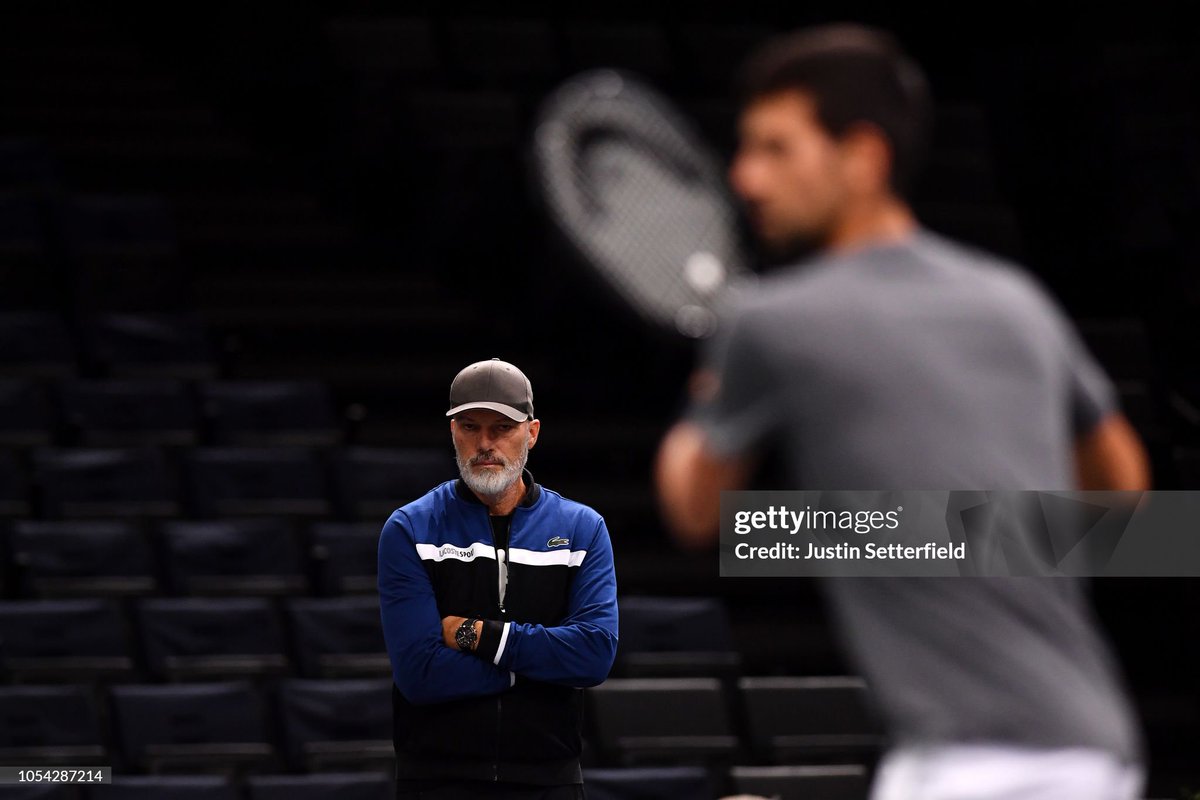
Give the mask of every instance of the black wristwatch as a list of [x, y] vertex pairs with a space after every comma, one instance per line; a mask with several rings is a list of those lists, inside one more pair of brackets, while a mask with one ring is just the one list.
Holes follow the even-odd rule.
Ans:
[[477, 617], [469, 617], [457, 629], [455, 635], [456, 644], [461, 651], [468, 652], [472, 651], [477, 642], [478, 636], [475, 629], [475, 623], [481, 619]]

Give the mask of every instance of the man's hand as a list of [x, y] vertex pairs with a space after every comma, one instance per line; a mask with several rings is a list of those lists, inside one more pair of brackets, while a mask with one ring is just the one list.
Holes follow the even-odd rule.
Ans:
[[[467, 618], [460, 616], [448, 616], [443, 618], [442, 622], [443, 630], [443, 641], [446, 646], [458, 651], [459, 649], [456, 638], [456, 632], [458, 629]], [[475, 644], [472, 648], [472, 652], [478, 644], [479, 638], [482, 633], [483, 624], [482, 620], [477, 620], [474, 625], [476, 635], [475, 640]]]

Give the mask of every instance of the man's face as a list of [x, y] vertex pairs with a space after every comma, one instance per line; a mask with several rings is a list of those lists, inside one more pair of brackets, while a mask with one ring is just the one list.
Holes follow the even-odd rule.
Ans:
[[471, 409], [455, 416], [451, 422], [452, 437], [456, 453], [456, 459], [462, 478], [474, 492], [487, 496], [499, 496], [519, 480], [527, 459], [528, 450], [535, 445], [540, 427], [540, 421], [517, 422], [498, 412], [486, 409]]
[[847, 201], [848, 191], [843, 154], [838, 142], [819, 125], [813, 100], [804, 93], [789, 90], [765, 96], [752, 102], [742, 113], [739, 125], [740, 143], [729, 173], [733, 187], [745, 202], [750, 221], [768, 250], [784, 253], [804, 247], [820, 246], [828, 238]]

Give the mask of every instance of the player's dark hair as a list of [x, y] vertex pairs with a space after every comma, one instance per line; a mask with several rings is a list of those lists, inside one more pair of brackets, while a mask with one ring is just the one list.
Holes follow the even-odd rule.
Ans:
[[740, 76], [739, 93], [743, 105], [786, 90], [802, 91], [813, 98], [819, 122], [834, 138], [840, 138], [856, 123], [869, 123], [878, 127], [888, 139], [893, 151], [892, 188], [902, 196], [907, 196], [925, 160], [932, 121], [933, 103], [927, 80], [919, 66], [907, 56], [893, 36], [877, 29], [851, 24], [838, 24], [806, 29], [771, 40], [747, 59]]

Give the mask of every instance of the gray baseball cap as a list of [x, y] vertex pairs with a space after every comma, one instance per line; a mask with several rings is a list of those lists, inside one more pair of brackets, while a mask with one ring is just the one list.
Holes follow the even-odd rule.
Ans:
[[461, 370], [452, 382], [450, 390], [450, 408], [445, 415], [451, 417], [468, 409], [488, 409], [501, 413], [516, 421], [521, 422], [534, 419], [532, 388], [528, 378], [513, 364], [495, 358], [474, 363]]

